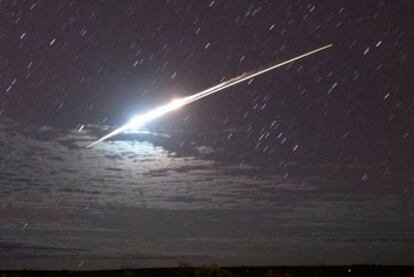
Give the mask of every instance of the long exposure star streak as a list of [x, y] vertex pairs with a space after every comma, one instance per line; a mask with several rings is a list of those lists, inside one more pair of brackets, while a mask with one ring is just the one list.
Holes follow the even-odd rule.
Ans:
[[137, 116], [124, 125], [118, 128], [99, 139], [88, 145], [87, 149], [122, 132], [129, 129], [136, 129], [140, 127], [144, 124], [165, 114], [196, 101], [215, 93], [224, 90], [224, 89], [253, 78], [272, 70], [319, 52], [334, 46], [329, 44], [316, 49], [290, 59], [281, 63], [275, 64], [262, 69], [257, 70], [242, 74], [229, 80], [207, 89], [192, 95], [178, 99], [176, 99], [165, 105], [156, 108], [142, 115]]

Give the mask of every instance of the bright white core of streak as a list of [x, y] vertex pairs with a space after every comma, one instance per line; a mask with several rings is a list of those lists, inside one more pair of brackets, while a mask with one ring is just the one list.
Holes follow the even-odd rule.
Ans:
[[183, 99], [176, 99], [172, 101], [168, 104], [157, 108], [145, 114], [137, 116], [133, 118], [125, 125], [125, 129], [137, 129], [139, 128], [146, 123], [165, 114], [177, 109], [185, 105], [186, 103], [185, 98], [181, 98]]

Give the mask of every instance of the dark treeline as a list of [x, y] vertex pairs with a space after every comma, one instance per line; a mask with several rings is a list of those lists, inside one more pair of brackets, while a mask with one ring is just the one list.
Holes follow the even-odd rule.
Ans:
[[290, 266], [268, 267], [225, 267], [221, 268], [217, 266], [170, 268], [138, 269], [108, 270], [88, 271], [33, 271], [29, 270], [15, 271], [0, 271], [0, 276], [5, 277], [32, 277], [36, 276], [57, 277], [65, 276], [76, 277], [107, 277], [111, 276], [122, 277], [135, 277], [148, 276], [152, 277], [161, 276], [188, 277], [239, 277], [252, 276], [275, 277], [292, 277], [303, 276], [312, 277], [335, 276], [373, 276], [377, 277], [394, 276], [414, 276], [414, 266], [389, 266], [367, 265], [353, 265], [351, 266]]

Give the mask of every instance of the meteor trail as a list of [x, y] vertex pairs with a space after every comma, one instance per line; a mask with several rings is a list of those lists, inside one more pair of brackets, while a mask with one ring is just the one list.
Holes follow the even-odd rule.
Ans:
[[135, 129], [152, 120], [172, 111], [196, 101], [227, 88], [272, 70], [280, 67], [329, 48], [334, 45], [329, 44], [308, 52], [280, 63], [258, 70], [248, 72], [231, 79], [212, 87], [192, 95], [174, 100], [167, 104], [154, 109], [144, 114], [135, 117], [126, 124], [88, 145], [87, 148], [90, 148], [97, 144], [122, 132], [129, 129]]

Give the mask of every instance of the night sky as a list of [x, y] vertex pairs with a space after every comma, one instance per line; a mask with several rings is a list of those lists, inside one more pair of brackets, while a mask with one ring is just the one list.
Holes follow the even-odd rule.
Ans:
[[[370, 194], [412, 195], [414, 179], [414, 125], [413, 68], [414, 2], [409, 0], [389, 1], [201, 1], [130, 1], [126, 0], [84, 1], [17, 1], [1, 0], [0, 5], [0, 110], [3, 129], [3, 153], [15, 157], [8, 134], [23, 128], [22, 136], [46, 140], [53, 144], [60, 140], [56, 132], [71, 132], [83, 125], [96, 129], [124, 124], [133, 116], [164, 103], [175, 97], [187, 96], [245, 72], [288, 59], [332, 42], [334, 47], [194, 103], [149, 124], [146, 128], [168, 133], [173, 139], [149, 138], [150, 142], [181, 158], [196, 156], [204, 161], [211, 160], [246, 166], [254, 166], [283, 178], [326, 177], [348, 182], [345, 186], [332, 185], [331, 190], [338, 189], [352, 193], [363, 191]], [[17, 164], [31, 155], [44, 155], [34, 145], [15, 160]], [[77, 141], [74, 145], [64, 144], [67, 152], [75, 148], [80, 152], [93, 153], [94, 149], [81, 149]], [[413, 225], [397, 235], [403, 241], [412, 237]], [[402, 209], [402, 218], [412, 218], [414, 208], [410, 205]], [[60, 148], [48, 148], [47, 153], [65, 156]], [[13, 194], [5, 188], [2, 198], [7, 204]], [[90, 141], [105, 133], [105, 129], [87, 136]], [[56, 130], [46, 135], [37, 133], [45, 128]], [[120, 136], [122, 142], [129, 141], [131, 136]], [[2, 162], [2, 171], [13, 167]], [[74, 172], [72, 178], [83, 178], [81, 173]], [[222, 167], [209, 173], [221, 175]], [[218, 154], [209, 150], [226, 149]], [[158, 208], [171, 207], [152, 203]], [[53, 181], [63, 177], [58, 172]], [[111, 148], [114, 142], [102, 143]], [[27, 179], [33, 184], [36, 177]], [[387, 209], [379, 204], [379, 210]], [[84, 200], [93, 204], [95, 200]]]

